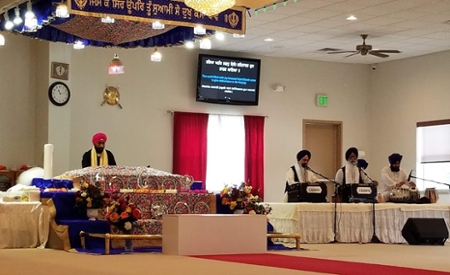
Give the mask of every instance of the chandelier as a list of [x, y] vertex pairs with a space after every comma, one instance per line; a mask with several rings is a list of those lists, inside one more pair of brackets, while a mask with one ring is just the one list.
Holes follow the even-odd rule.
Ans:
[[185, 0], [184, 2], [187, 6], [208, 16], [212, 16], [231, 8], [235, 5], [235, 0]]

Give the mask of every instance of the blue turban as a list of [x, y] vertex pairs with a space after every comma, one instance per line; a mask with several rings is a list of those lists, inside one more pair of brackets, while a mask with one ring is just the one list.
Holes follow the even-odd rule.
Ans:
[[358, 158], [358, 149], [354, 147], [349, 148], [346, 152], [345, 155], [345, 157], [347, 161], [352, 153], [355, 154], [356, 158]]

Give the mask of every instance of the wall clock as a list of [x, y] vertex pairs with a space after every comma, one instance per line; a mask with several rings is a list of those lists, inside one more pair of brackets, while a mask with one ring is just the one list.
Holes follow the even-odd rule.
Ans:
[[65, 83], [61, 82], [55, 82], [49, 87], [48, 94], [50, 102], [56, 106], [62, 106], [66, 105], [69, 101], [70, 97], [70, 90], [68, 86]]

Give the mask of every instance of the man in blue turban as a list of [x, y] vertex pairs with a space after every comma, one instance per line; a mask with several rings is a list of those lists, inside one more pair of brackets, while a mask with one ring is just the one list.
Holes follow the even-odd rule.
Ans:
[[343, 202], [349, 202], [350, 191], [349, 184], [371, 183], [371, 180], [363, 173], [359, 169], [357, 165], [358, 155], [358, 149], [354, 147], [350, 147], [345, 153], [345, 157], [347, 161], [346, 165], [338, 170], [335, 177], [335, 181], [340, 184], [343, 188], [344, 192], [342, 199]]
[[286, 174], [286, 183], [285, 194], [283, 198], [283, 202], [288, 202], [288, 196], [287, 189], [288, 191], [288, 186], [297, 183], [306, 183], [304, 182], [312, 183], [318, 181], [316, 176], [311, 172], [304, 168], [308, 166], [310, 158], [311, 160], [311, 155], [310, 151], [306, 150], [302, 150], [297, 153], [296, 158], [298, 162], [289, 168]]
[[384, 167], [381, 171], [381, 183], [378, 191], [382, 194], [384, 202], [389, 200], [389, 196], [391, 189], [396, 188], [403, 188], [408, 189], [416, 186], [414, 182], [408, 179], [408, 175], [405, 170], [400, 168], [401, 163], [403, 156], [397, 153], [393, 153], [388, 157], [389, 165]]

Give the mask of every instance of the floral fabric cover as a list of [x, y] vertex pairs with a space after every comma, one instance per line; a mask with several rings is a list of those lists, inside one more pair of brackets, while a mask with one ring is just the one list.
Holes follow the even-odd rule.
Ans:
[[[210, 209], [212, 202], [212, 197], [213, 195], [205, 193], [204, 194], [198, 193], [180, 193], [176, 194], [162, 193], [130, 193], [118, 193], [119, 197], [130, 196], [130, 201], [134, 203], [141, 210], [142, 220], [155, 218], [154, 212], [152, 213], [154, 205], [159, 203], [165, 205], [167, 210], [167, 214], [187, 214], [191, 213], [200, 214], [207, 214], [211, 213]], [[158, 234], [156, 233], [146, 233], [149, 234]]]
[[178, 191], [189, 190], [193, 182], [192, 176], [186, 175], [181, 175], [173, 174], [152, 168], [141, 166], [101, 166], [97, 167], [88, 167], [81, 169], [68, 171], [57, 178], [70, 179], [80, 178], [82, 182], [86, 182], [91, 183], [99, 180], [104, 182], [105, 186], [105, 189], [148, 189], [152, 190], [173, 189], [177, 189]]

